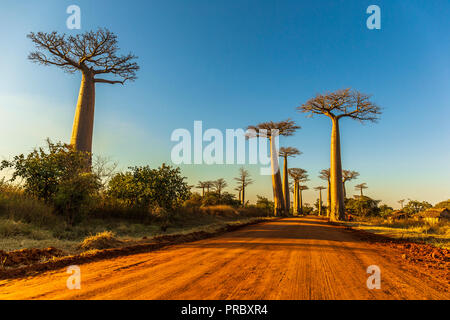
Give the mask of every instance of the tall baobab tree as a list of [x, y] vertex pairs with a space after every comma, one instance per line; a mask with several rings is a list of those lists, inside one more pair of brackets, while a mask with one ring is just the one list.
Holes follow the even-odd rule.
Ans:
[[288, 172], [290, 176], [294, 181], [294, 208], [293, 213], [296, 214], [303, 214], [302, 210], [301, 187], [300, 183], [304, 181], [307, 181], [308, 176], [306, 173], [307, 171], [303, 169], [299, 168], [292, 168], [288, 170]]
[[213, 180], [213, 185], [217, 193], [218, 193], [219, 199], [221, 198], [221, 194], [224, 188], [226, 188], [228, 185], [226, 181], [222, 178], [221, 178], [214, 181]]
[[319, 191], [319, 206], [318, 208], [319, 212], [319, 216], [323, 215], [322, 214], [322, 190], [326, 189], [326, 188], [322, 186], [317, 186], [319, 187], [315, 187], [314, 189]]
[[397, 202], [401, 205], [401, 208], [403, 211], [405, 199], [402, 199]]
[[346, 197], [346, 190], [345, 183], [352, 180], [357, 179], [360, 174], [356, 171], [347, 170], [343, 170], [343, 190], [344, 200]]
[[241, 167], [239, 171], [239, 175], [237, 178], [233, 178], [238, 182], [238, 188], [242, 189], [241, 190], [240, 196], [240, 200], [242, 200], [242, 205], [245, 206], [245, 190], [247, 186], [253, 183], [253, 181], [250, 177], [250, 176], [249, 172], [242, 167]]
[[284, 161], [283, 176], [283, 193], [285, 204], [285, 209], [287, 214], [289, 214], [290, 210], [290, 197], [289, 186], [288, 165], [288, 157], [295, 157], [296, 155], [300, 155], [301, 153], [297, 148], [289, 147], [281, 147], [279, 151], [280, 156], [283, 157]]
[[366, 183], [361, 183], [363, 184], [359, 184], [355, 186], [355, 190], [359, 190], [360, 192], [360, 196], [363, 197], [363, 189], [367, 189], [368, 188]]
[[241, 199], [242, 193], [242, 186], [238, 186], [233, 189], [238, 192], [238, 198], [240, 203], [242, 203], [242, 197]]
[[303, 207], [303, 191], [310, 189], [309, 188], [309, 187], [305, 185], [299, 185], [298, 189], [299, 191], [299, 197], [300, 207], [300, 211], [302, 215], [304, 214]]
[[272, 175], [272, 181], [274, 200], [274, 215], [279, 215], [286, 214], [285, 209], [285, 203], [283, 195], [280, 171], [278, 158], [279, 158], [278, 150], [276, 144], [276, 137], [281, 136], [290, 136], [294, 134], [296, 130], [300, 129], [300, 126], [297, 126], [293, 120], [289, 119], [279, 122], [273, 122], [273, 121], [261, 123], [255, 126], [248, 126], [247, 138], [253, 138], [257, 137], [269, 139]]
[[201, 189], [202, 189], [202, 197], [206, 196], [205, 195], [205, 189], [207, 186], [207, 182], [201, 181], [199, 181], [196, 187], [196, 188]]
[[343, 190], [340, 134], [339, 123], [342, 118], [349, 118], [363, 122], [369, 121], [374, 123], [382, 112], [377, 105], [370, 101], [370, 96], [351, 89], [343, 89], [331, 93], [319, 94], [309, 100], [304, 104], [297, 108], [300, 112], [306, 113], [311, 117], [316, 114], [328, 116], [332, 122], [330, 162], [330, 174], [331, 206], [330, 216], [331, 220], [345, 220], [345, 208]]
[[[136, 57], [132, 54], [118, 55], [117, 35], [106, 29], [100, 29], [96, 32], [92, 31], [74, 36], [68, 36], [55, 32], [47, 33], [41, 32], [28, 34], [28, 38], [35, 44], [37, 51], [29, 53], [29, 59], [33, 62], [48, 66], [56, 66], [70, 73], [81, 72], [82, 77], [72, 130], [71, 143], [76, 150], [91, 153], [94, 121], [95, 97], [95, 87], [96, 83], [117, 84], [123, 84], [127, 81], [134, 81], [139, 67], [135, 61]], [[107, 75], [112, 75], [113, 79], [102, 78]]]
[[327, 217], [330, 217], [331, 209], [331, 205], [330, 207], [331, 201], [331, 192], [330, 188], [331, 184], [330, 177], [330, 169], [323, 169], [325, 170], [321, 170], [320, 173], [319, 178], [323, 180], [327, 181]]

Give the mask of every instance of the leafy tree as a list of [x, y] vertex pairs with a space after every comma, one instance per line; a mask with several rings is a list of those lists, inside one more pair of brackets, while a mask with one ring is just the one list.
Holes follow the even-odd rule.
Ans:
[[330, 220], [345, 220], [345, 208], [343, 188], [341, 150], [339, 123], [342, 118], [349, 118], [363, 122], [369, 121], [373, 122], [377, 120], [381, 112], [380, 108], [370, 101], [370, 96], [351, 89], [346, 89], [324, 94], [318, 94], [301, 106], [297, 108], [300, 112], [306, 113], [311, 117], [314, 115], [324, 115], [330, 118], [332, 122], [330, 174], [331, 203]]
[[287, 215], [283, 194], [280, 170], [279, 169], [278, 153], [275, 139], [279, 136], [290, 136], [294, 134], [296, 130], [300, 129], [300, 126], [297, 126], [293, 120], [288, 119], [284, 121], [276, 122], [271, 121], [262, 123], [255, 126], [248, 126], [248, 131], [247, 138], [252, 138], [259, 137], [268, 139], [270, 144], [270, 151], [272, 174], [272, 182], [274, 201], [274, 215]]
[[147, 207], [160, 207], [168, 211], [172, 211], [178, 207], [186, 200], [190, 198], [190, 190], [185, 177], [181, 176], [180, 169], [164, 164], [157, 169], [152, 169], [148, 166], [140, 167], [130, 167], [128, 172], [116, 174], [111, 180], [109, 184], [109, 188], [108, 192], [111, 196], [124, 201], [131, 205]]
[[257, 195], [257, 199], [256, 206], [266, 211], [267, 211], [268, 215], [274, 210], [274, 202], [263, 196]]
[[385, 204], [379, 206], [379, 212], [380, 216], [385, 217], [389, 216], [394, 210], [393, 208]]
[[[71, 144], [77, 150], [92, 153], [92, 143], [95, 101], [95, 84], [100, 83], [114, 84], [119, 83], [123, 85], [126, 81], [134, 81], [139, 67], [134, 61], [137, 57], [131, 54], [125, 55], [118, 55], [117, 36], [105, 28], [73, 36], [69, 36], [55, 32], [48, 33], [40, 32], [36, 33], [32, 32], [27, 36], [36, 45], [37, 50], [29, 54], [29, 59], [33, 62], [48, 66], [56, 66], [69, 73], [81, 72], [82, 78], [73, 126]], [[112, 75], [115, 79], [98, 78], [106, 75]]]
[[443, 201], [435, 205], [435, 208], [448, 208], [446, 209], [450, 210], [450, 198], [449, 200]]
[[348, 211], [360, 216], [365, 217], [372, 216], [376, 216], [380, 215], [380, 208], [377, 207], [381, 200], [374, 200], [369, 197], [365, 196], [355, 196], [355, 198], [348, 198], [346, 201], [346, 206]]
[[15, 157], [10, 161], [5, 160], [1, 162], [0, 170], [9, 168], [13, 170], [11, 181], [14, 181], [19, 178], [23, 179], [23, 185], [25, 192], [33, 196], [53, 205], [58, 212], [66, 216], [70, 224], [76, 222], [87, 209], [91, 199], [97, 193], [101, 186], [99, 177], [87, 170], [86, 153], [75, 150], [72, 146], [60, 142], [54, 143], [48, 138], [46, 148], [41, 147], [34, 150], [27, 155], [21, 154]]
[[419, 202], [421, 201], [414, 200], [410, 200], [404, 207], [403, 211], [407, 213], [409, 215], [413, 215], [417, 213], [421, 212], [427, 209], [432, 208], [432, 205], [429, 203], [425, 201]]

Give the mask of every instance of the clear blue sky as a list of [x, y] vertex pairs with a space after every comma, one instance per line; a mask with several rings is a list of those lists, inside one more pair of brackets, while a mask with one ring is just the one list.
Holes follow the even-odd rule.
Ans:
[[[342, 123], [343, 167], [361, 172], [361, 178], [349, 184], [350, 193], [356, 183], [367, 182], [367, 195], [398, 207], [397, 200], [412, 198], [433, 203], [450, 198], [450, 18], [450, 3], [446, 0], [420, 1], [381, 0], [309, 1], [182, 0], [146, 1], [62, 1], [2, 0], [0, 7], [0, 72], [0, 158], [8, 158], [43, 144], [46, 137], [69, 142], [81, 75], [69, 75], [55, 68], [32, 64], [26, 59], [32, 45], [25, 35], [31, 31], [54, 31], [77, 33], [66, 29], [66, 6], [77, 3], [82, 9], [82, 32], [106, 26], [118, 35], [121, 48], [138, 55], [141, 68], [136, 82], [121, 86], [97, 85], [94, 152], [117, 160], [122, 168], [135, 165], [170, 163], [171, 133], [176, 128], [192, 128], [194, 120], [202, 120], [204, 128], [242, 128], [262, 121], [294, 118], [302, 128], [295, 136], [282, 140], [283, 145], [298, 147], [304, 154], [291, 162], [291, 166], [306, 168], [311, 175], [310, 188], [324, 183], [317, 178], [319, 170], [329, 167], [330, 121], [325, 118], [308, 119], [294, 109], [318, 92], [350, 87], [373, 94], [373, 100], [385, 109], [379, 124], [362, 125], [347, 119]], [[239, 166], [204, 166], [182, 166], [190, 182], [225, 177], [231, 185]], [[259, 176], [257, 166], [248, 166], [256, 182], [248, 190], [251, 201], [259, 194], [271, 197], [270, 177]], [[366, 8], [372, 4], [380, 5], [382, 18], [381, 30], [368, 30]], [[306, 191], [306, 202], [312, 202], [317, 196], [314, 191]]]

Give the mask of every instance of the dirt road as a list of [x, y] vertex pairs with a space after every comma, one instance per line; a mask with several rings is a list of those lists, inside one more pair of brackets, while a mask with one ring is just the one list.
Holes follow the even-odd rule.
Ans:
[[[271, 299], [449, 299], [448, 284], [432, 276], [415, 266], [402, 261], [400, 253], [389, 247], [362, 241], [356, 236], [340, 227], [331, 225], [318, 218], [289, 218], [251, 226], [216, 237], [200, 241], [172, 246], [159, 251], [123, 257], [81, 265], [81, 290], [69, 290], [65, 287], [68, 276], [65, 269], [49, 272], [32, 278], [0, 281], [0, 299]], [[381, 290], [368, 290], [366, 283], [369, 276], [365, 270], [372, 265], [377, 265], [381, 270]]]

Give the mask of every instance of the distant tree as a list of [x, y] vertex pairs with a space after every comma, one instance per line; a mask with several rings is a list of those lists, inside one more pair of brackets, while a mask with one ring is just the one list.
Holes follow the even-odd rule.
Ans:
[[311, 117], [316, 114], [320, 115], [324, 115], [330, 118], [332, 122], [330, 174], [331, 190], [331, 220], [345, 220], [345, 207], [343, 189], [341, 149], [339, 123], [342, 118], [346, 117], [363, 122], [369, 121], [375, 122], [381, 113], [380, 108], [370, 101], [370, 96], [351, 89], [346, 89], [324, 94], [318, 94], [301, 106], [297, 108], [300, 112], [307, 113]]
[[443, 201], [435, 205], [435, 208], [445, 208], [449, 210], [450, 210], [450, 198], [449, 200]]
[[309, 187], [305, 185], [300, 185], [298, 186], [299, 198], [301, 214], [309, 214], [305, 212], [305, 210], [303, 202], [303, 191], [308, 190], [309, 190]]
[[[33, 42], [37, 50], [29, 54], [29, 59], [33, 62], [48, 66], [56, 66], [70, 73], [81, 72], [82, 78], [73, 126], [71, 144], [76, 150], [92, 153], [92, 145], [95, 99], [95, 87], [96, 83], [114, 84], [119, 83], [123, 85], [126, 81], [134, 81], [139, 67], [134, 61], [137, 57], [131, 54], [125, 55], [118, 55], [117, 36], [105, 28], [73, 36], [68, 36], [55, 32], [47, 33], [41, 32], [28, 34], [28, 38]], [[110, 74], [114, 79], [98, 78]]]
[[211, 191], [212, 188], [213, 190], [214, 186], [214, 181], [205, 181], [204, 184], [206, 189], [206, 193], [210, 193]]
[[369, 197], [365, 196], [355, 196], [355, 198], [348, 198], [346, 202], [347, 207], [349, 212], [352, 212], [360, 216], [365, 217], [372, 216], [376, 216], [380, 215], [380, 208], [377, 207], [381, 200], [374, 200]]
[[283, 194], [280, 170], [279, 169], [278, 153], [275, 138], [278, 136], [290, 136], [294, 134], [296, 130], [301, 129], [290, 119], [287, 120], [279, 122], [273, 122], [273, 121], [261, 123], [255, 126], [249, 126], [248, 131], [247, 138], [252, 138], [259, 137], [268, 139], [270, 143], [270, 150], [272, 174], [272, 183], [274, 199], [274, 215], [287, 215]]
[[258, 195], [257, 194], [257, 198], [256, 207], [260, 208], [264, 210], [269, 214], [274, 211], [274, 202], [269, 200], [268, 198]]
[[294, 214], [303, 214], [302, 208], [302, 204], [301, 191], [302, 191], [300, 183], [301, 183], [308, 180], [308, 177], [307, 172], [305, 169], [297, 168], [292, 168], [288, 170], [288, 172], [290, 176], [294, 181], [294, 211], [293, 209]]
[[405, 199], [402, 199], [397, 202], [401, 205], [401, 209], [405, 208], [404, 207], [404, 205]]
[[389, 216], [394, 211], [393, 208], [385, 204], [379, 206], [379, 210], [380, 216], [385, 217]]
[[404, 207], [403, 211], [410, 215], [414, 215], [415, 214], [426, 210], [427, 209], [432, 208], [432, 205], [429, 203], [425, 201], [409, 200], [409, 201]]
[[215, 189], [215, 190], [218, 194], [219, 199], [220, 199], [222, 191], [228, 186], [227, 182], [222, 178], [213, 181], [213, 185]]
[[196, 187], [194, 188], [201, 189], [202, 189], [202, 197], [206, 196], [205, 195], [205, 189], [207, 188], [208, 184], [208, 182], [200, 181], [198, 181], [198, 183]]
[[240, 189], [239, 194], [239, 200], [242, 201], [242, 205], [245, 206], [245, 190], [247, 186], [253, 183], [253, 181], [250, 177], [250, 176], [249, 172], [242, 167], [241, 167], [239, 171], [239, 175], [237, 178], [233, 178], [236, 180], [238, 184], [238, 188]]
[[363, 197], [364, 195], [363, 196], [363, 191], [364, 189], [368, 189], [367, 185], [366, 183], [362, 183], [360, 184], [359, 184], [355, 186], [355, 190], [359, 190], [360, 192], [360, 196]]
[[358, 178], [359, 174], [357, 171], [345, 170], [343, 170], [343, 186], [344, 198], [346, 198], [346, 192], [345, 183], [347, 182]]
[[124, 201], [130, 205], [148, 207], [159, 207], [171, 212], [181, 206], [186, 200], [190, 198], [190, 189], [186, 181], [186, 177], [182, 176], [179, 168], [173, 168], [164, 164], [156, 169], [152, 169], [148, 166], [140, 167], [130, 167], [129, 171], [116, 174], [109, 183], [109, 188], [108, 192], [111, 196]]
[[321, 215], [322, 215], [323, 202], [322, 201], [322, 190], [326, 189], [326, 188], [322, 186], [317, 186], [319, 187], [315, 187], [314, 189], [319, 191], [319, 197], [318, 214]]
[[290, 212], [290, 195], [289, 188], [288, 167], [288, 157], [295, 157], [296, 155], [300, 155], [301, 153], [298, 149], [291, 147], [281, 147], [279, 151], [280, 156], [283, 157], [284, 161], [283, 178], [283, 193], [285, 204], [285, 208], [287, 212]]
[[327, 181], [327, 217], [330, 217], [331, 207], [330, 208], [331, 200], [331, 192], [330, 187], [331, 183], [330, 178], [330, 170], [328, 169], [323, 169], [325, 170], [321, 170], [320, 173], [319, 178], [323, 180]]

